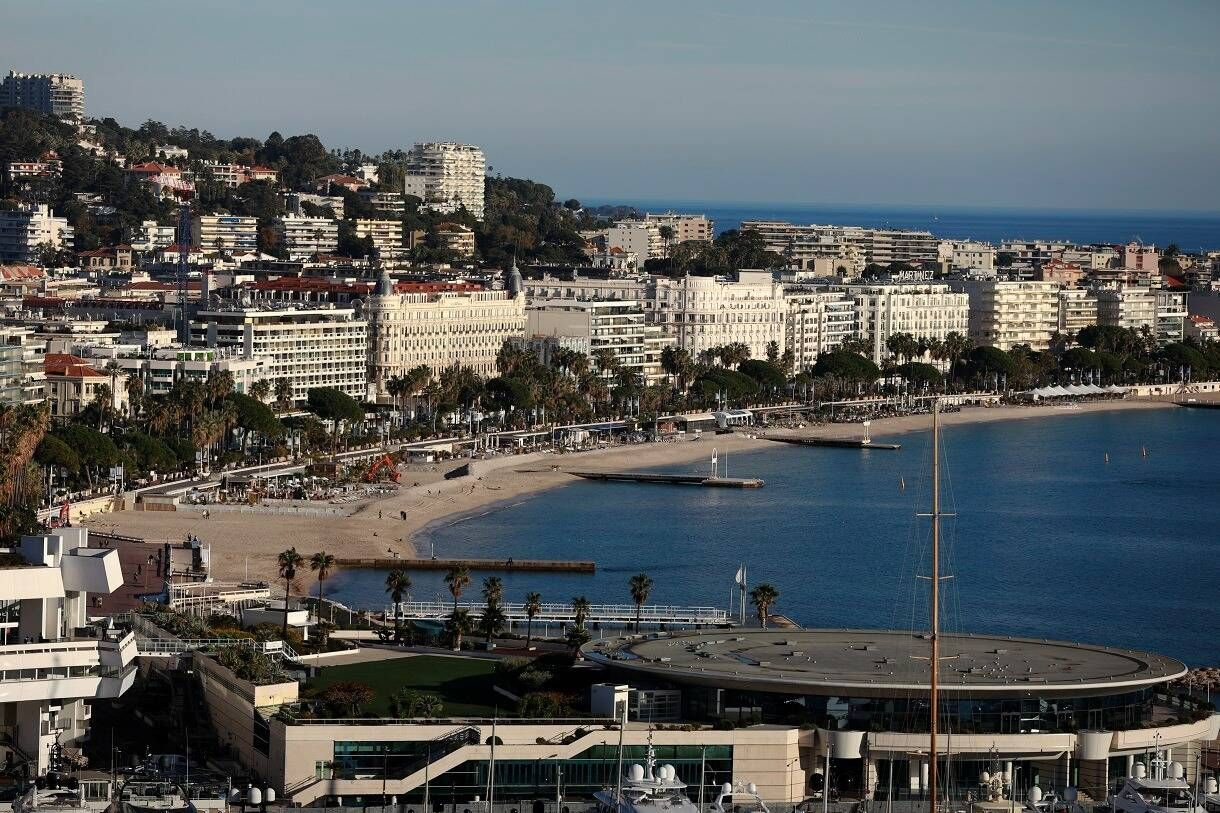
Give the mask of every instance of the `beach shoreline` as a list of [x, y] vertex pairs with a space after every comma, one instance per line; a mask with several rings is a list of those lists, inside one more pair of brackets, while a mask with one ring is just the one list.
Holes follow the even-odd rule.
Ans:
[[[150, 512], [129, 510], [92, 516], [83, 523], [90, 527], [156, 541], [179, 540], [192, 533], [212, 547], [212, 575], [218, 581], [261, 579], [276, 584], [279, 579], [276, 558], [281, 551], [294, 546], [306, 557], [319, 549], [341, 558], [399, 558], [408, 569], [412, 558], [428, 556], [427, 536], [436, 529], [505, 508], [543, 492], [576, 481], [570, 470], [623, 471], [690, 465], [709, 459], [714, 448], [720, 456], [780, 447], [773, 437], [860, 438], [864, 429], [858, 422], [789, 429], [749, 428], [723, 436], [704, 432], [703, 439], [605, 447], [588, 451], [499, 458], [481, 474], [447, 480], [433, 473], [414, 485], [354, 508], [351, 512], [332, 516], [247, 512], [212, 511], [206, 520], [200, 511]], [[1173, 402], [1150, 400], [1126, 400], [1079, 404], [1072, 408], [1057, 406], [969, 407], [942, 415], [943, 427], [999, 421], [1086, 415], [1103, 412], [1173, 408]], [[879, 441], [929, 429], [927, 414], [881, 418], [871, 421], [870, 435]], [[413, 479], [409, 470], [403, 480]]]

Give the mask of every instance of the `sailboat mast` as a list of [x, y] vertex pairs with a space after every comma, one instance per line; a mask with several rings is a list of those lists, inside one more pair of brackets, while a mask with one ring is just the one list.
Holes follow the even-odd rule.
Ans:
[[932, 502], [931, 519], [932, 529], [930, 627], [930, 701], [929, 771], [930, 801], [929, 813], [937, 813], [938, 779], [937, 755], [938, 713], [938, 681], [940, 650], [939, 641], [939, 587], [940, 583], [939, 562], [940, 523], [939, 440], [939, 402], [934, 399], [932, 409], [932, 485], [931, 490]]

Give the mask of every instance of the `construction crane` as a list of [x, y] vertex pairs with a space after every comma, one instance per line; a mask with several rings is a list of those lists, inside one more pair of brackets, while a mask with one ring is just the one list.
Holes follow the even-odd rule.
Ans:
[[395, 484], [400, 482], [401, 476], [397, 469], [396, 465], [392, 458], [387, 454], [373, 462], [366, 471], [363, 478], [365, 482], [371, 483], [376, 481], [380, 473], [384, 470]]

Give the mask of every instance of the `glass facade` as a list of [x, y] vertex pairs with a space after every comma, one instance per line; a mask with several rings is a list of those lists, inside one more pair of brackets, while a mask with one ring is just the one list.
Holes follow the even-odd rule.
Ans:
[[[684, 690], [684, 710], [689, 720], [727, 719], [740, 724], [759, 722], [810, 725], [836, 730], [915, 732], [928, 730], [928, 702], [926, 697], [886, 698], [856, 698], [841, 696], [798, 695], [689, 687]], [[946, 727], [960, 734], [1003, 734], [1072, 732], [1084, 729], [1127, 730], [1139, 727], [1151, 719], [1156, 688], [1149, 688], [1112, 696], [994, 699], [990, 698], [942, 699], [940, 705]]]
[[[598, 744], [571, 759], [495, 760], [495, 793], [497, 800], [553, 800], [557, 795], [587, 799], [595, 792], [614, 785], [618, 759], [618, 746]], [[332, 772], [335, 778], [400, 778], [421, 769], [430, 751], [432, 761], [442, 755], [437, 741], [411, 742], [336, 742], [333, 766], [317, 765], [318, 774]], [[679, 778], [688, 785], [687, 794], [692, 800], [698, 800], [701, 774], [705, 801], [713, 801], [721, 784], [732, 780], [733, 747], [725, 745], [702, 746], [653, 746], [657, 764], [673, 764]], [[428, 792], [432, 803], [451, 804], [486, 795], [489, 763], [484, 760], [471, 760], [430, 780]], [[645, 763], [647, 746], [626, 746], [623, 757], [624, 771], [633, 763]], [[420, 804], [425, 792], [421, 787], [399, 798], [402, 802]]]

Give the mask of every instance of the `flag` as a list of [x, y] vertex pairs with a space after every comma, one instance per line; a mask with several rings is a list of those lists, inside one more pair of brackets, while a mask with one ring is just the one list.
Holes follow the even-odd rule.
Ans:
[[739, 567], [734, 578], [735, 583], [740, 586], [745, 586], [745, 574], [744, 565]]
[[66, 523], [70, 520], [70, 503], [66, 498], [60, 507], [59, 516], [60, 522]]

